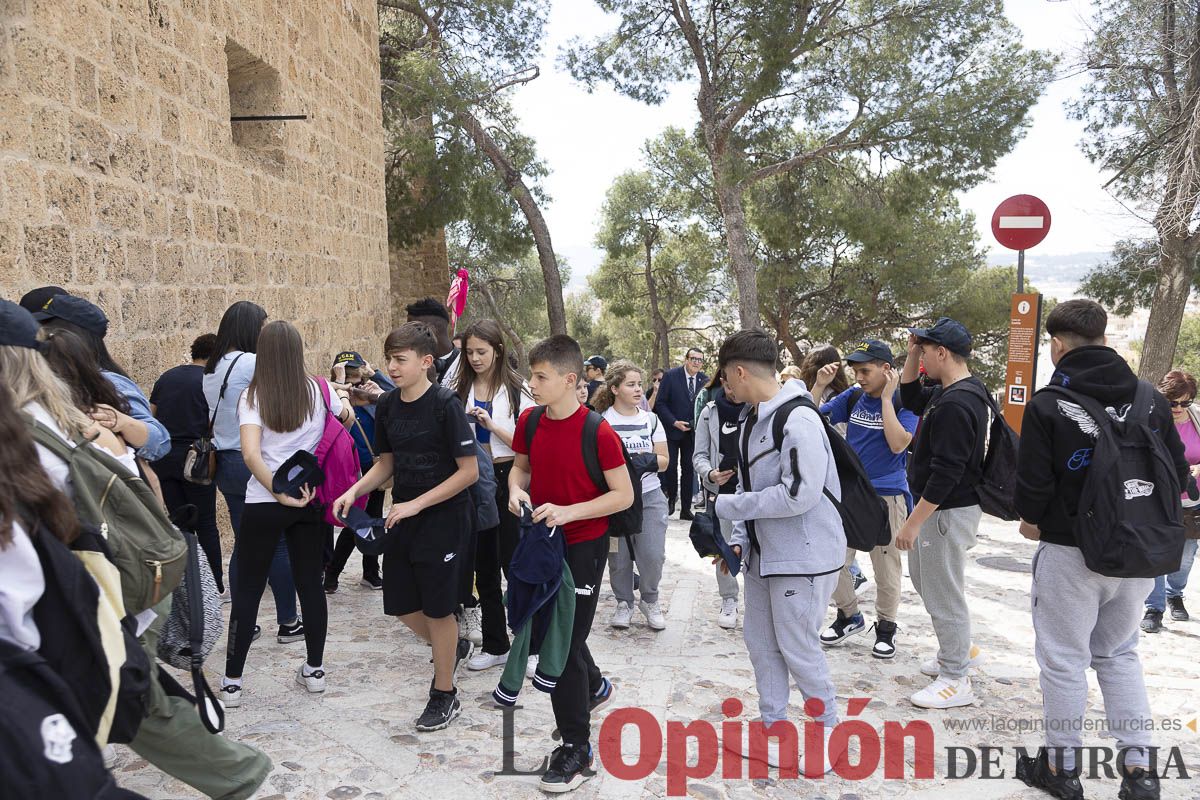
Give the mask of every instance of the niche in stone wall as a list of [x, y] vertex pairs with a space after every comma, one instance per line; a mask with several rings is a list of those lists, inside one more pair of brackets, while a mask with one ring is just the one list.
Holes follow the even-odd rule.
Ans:
[[238, 120], [238, 118], [282, 115], [282, 96], [280, 75], [277, 70], [236, 42], [227, 38], [225, 46], [227, 65], [232, 141], [237, 146], [275, 160], [282, 160], [284, 144], [284, 122], [276, 120]]

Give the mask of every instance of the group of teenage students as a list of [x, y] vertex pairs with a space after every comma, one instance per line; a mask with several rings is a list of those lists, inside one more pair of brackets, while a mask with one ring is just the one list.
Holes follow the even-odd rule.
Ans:
[[[330, 380], [308, 375], [300, 332], [245, 300], [227, 309], [214, 340], [196, 341], [189, 366], [162, 376], [148, 402], [102, 345], [107, 321], [97, 306], [59, 290], [29, 300], [39, 320], [9, 302], [0, 310], [0, 373], [12, 406], [72, 437], [84, 433], [161, 487], [166, 503], [203, 500], [175, 469], [182, 445], [210, 428], [217, 451], [216, 487], [227, 500], [236, 543], [225, 582], [213, 517], [200, 531], [219, 586], [233, 598], [221, 699], [231, 709], [243, 704], [243, 675], [264, 588], [275, 592], [280, 642], [305, 640], [307, 653], [294, 678], [308, 693], [325, 690], [326, 595], [334, 592], [357, 533], [347, 528], [335, 542], [309, 486], [297, 497], [272, 490], [274, 473], [297, 451], [314, 452], [329, 413], [352, 431], [363, 467], [361, 479], [331, 505], [340, 520], [365, 496], [367, 516], [388, 536], [381, 567], [364, 556], [364, 584], [382, 589], [384, 609], [432, 647], [433, 669], [428, 701], [415, 726], [424, 732], [446, 728], [462, 710], [455, 678], [460, 663], [478, 671], [505, 663], [509, 646], [501, 584], [525, 522], [562, 530], [576, 595], [569, 647], [550, 699], [562, 744], [555, 748], [539, 786], [548, 793], [570, 791], [592, 775], [591, 715], [614, 691], [587, 647], [606, 563], [617, 605], [611, 624], [629, 627], [637, 562], [641, 612], [655, 630], [666, 626], [657, 597], [665, 555], [667, 502], [655, 472], [641, 476], [642, 531], [630, 540], [610, 538], [607, 519], [635, 500], [624, 453], [649, 453], [661, 472], [669, 459], [660, 421], [645, 406], [643, 371], [625, 360], [611, 364], [590, 400], [601, 415], [594, 446], [604, 485], [590, 475], [581, 443], [589, 418], [582, 352], [569, 336], [551, 336], [530, 349], [527, 381], [511, 366], [498, 324], [482, 319], [463, 332], [461, 350], [451, 343], [448, 312], [436, 299], [417, 302], [383, 344], [384, 371], [375, 371], [353, 350], [336, 355]], [[763, 724], [786, 720], [791, 683], [822, 703], [825, 772], [844, 754], [827, 752], [838, 709], [824, 651], [864, 628], [838, 506], [841, 486], [823, 416], [840, 425], [887, 507], [893, 539], [869, 552], [877, 585], [874, 657], [895, 656], [902, 551], [939, 643], [937, 656], [921, 668], [935, 680], [910, 698], [917, 707], [951, 708], [976, 702], [969, 675], [980, 655], [972, 643], [964, 569], [982, 517], [977, 494], [991, 413], [983, 383], [970, 374], [971, 335], [953, 319], [912, 330], [902, 370], [885, 343], [869, 339], [847, 356], [858, 386], [848, 387], [840, 360], [814, 370], [810, 382], [777, 379], [778, 346], [762, 331], [739, 331], [724, 342], [696, 423], [694, 466], [745, 577], [744, 638], [755, 675]], [[1024, 779], [1061, 797], [1082, 797], [1073, 752], [1080, 746], [1088, 664], [1096, 667], [1110, 717], [1127, 722], [1150, 718], [1136, 647], [1140, 610], [1153, 582], [1102, 577], [1083, 566], [1071, 524], [1081, 477], [1070, 460], [1088, 434], [1077, 415], [1039, 394], [1028, 408], [1017, 500], [1024, 536], [1040, 540], [1033, 578], [1033, 616], [1047, 725], [1046, 747], [1025, 768]], [[269, 772], [270, 760], [254, 748], [211, 735], [186, 758], [187, 739], [164, 734], [185, 716], [164, 699], [159, 732], [145, 724], [132, 746], [149, 760], [214, 797], [247, 797]], [[1061, 303], [1047, 320], [1056, 381], [1121, 408], [1138, 384], [1124, 361], [1104, 344], [1105, 311], [1091, 300]], [[1124, 724], [1116, 731], [1125, 753], [1122, 797], [1157, 798], [1157, 781], [1148, 769], [1149, 725]], [[480, 478], [481, 448], [493, 473], [499, 525], [479, 531], [470, 489]], [[1188, 465], [1166, 401], [1158, 396], [1153, 409], [1184, 483]], [[0, 639], [37, 646], [28, 614], [0, 614]], [[736, 616], [737, 584], [725, 562], [715, 564], [727, 626], [726, 600]], [[61, 463], [39, 450], [49, 486], [69, 492]], [[478, 595], [482, 652], [474, 653], [465, 610]], [[800, 763], [773, 738], [766, 759], [775, 766]], [[0, 561], [5, 574], [16, 568], [28, 550], [8, 547]], [[5, 537], [34, 537], [7, 511]], [[526, 431], [534, 405], [544, 407], [532, 436]], [[831, 599], [837, 610], [833, 624], [823, 625]], [[383, 492], [390, 483], [392, 503], [385, 518]]]

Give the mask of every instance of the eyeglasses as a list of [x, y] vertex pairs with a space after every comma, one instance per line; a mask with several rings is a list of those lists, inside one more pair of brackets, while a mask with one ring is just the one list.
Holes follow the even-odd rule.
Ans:
[[687, 360], [694, 363], [703, 363], [703, 357], [689, 357]]
[[1169, 401], [1170, 407], [1175, 408], [1186, 408], [1190, 406], [1194, 403], [1195, 397], [1186, 400], [1176, 401]]

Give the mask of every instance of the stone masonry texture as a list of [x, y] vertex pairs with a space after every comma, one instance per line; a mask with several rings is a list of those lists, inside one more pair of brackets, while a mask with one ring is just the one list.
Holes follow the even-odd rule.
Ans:
[[[110, 317], [109, 349], [146, 390], [161, 371], [186, 360], [191, 339], [215, 329], [226, 306], [242, 298], [264, 305], [271, 318], [295, 322], [305, 339], [310, 370], [324, 372], [338, 349], [358, 348], [370, 359], [380, 359], [382, 339], [406, 303], [422, 293], [444, 296], [448, 279], [444, 239], [439, 235], [411, 251], [388, 252], [375, 0], [0, 0], [0, 296], [15, 300], [35, 285], [58, 284], [99, 304]], [[231, 115], [305, 114], [307, 120], [231, 123]]]

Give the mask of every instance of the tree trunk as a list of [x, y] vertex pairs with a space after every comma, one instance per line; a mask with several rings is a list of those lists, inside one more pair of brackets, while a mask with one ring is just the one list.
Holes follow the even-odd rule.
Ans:
[[742, 329], [761, 328], [757, 281], [757, 271], [751, 255], [741, 187], [719, 164], [718, 158], [713, 158], [713, 171], [717, 198], [725, 224], [725, 232], [731, 270], [738, 292], [738, 302], [739, 318]]
[[655, 338], [654, 349], [654, 358], [656, 362], [661, 358], [661, 363], [656, 363], [652, 365], [651, 369], [661, 366], [665, 369], [670, 360], [669, 341], [669, 325], [661, 313], [656, 282], [652, 268], [653, 261], [652, 252], [652, 242], [645, 242], [645, 255], [644, 276], [647, 284], [648, 294], [651, 310], [652, 325]]
[[461, 112], [456, 116], [459, 123], [489, 160], [500, 175], [504, 184], [525, 216], [535, 243], [544, 280], [550, 334], [567, 334], [567, 328], [561, 275], [553, 248], [548, 227], [538, 205], [521, 176], [499, 146], [476, 117], [468, 112]]
[[1179, 332], [1192, 285], [1192, 277], [1197, 247], [1188, 239], [1163, 240], [1158, 279], [1147, 325], [1139, 367], [1139, 377], [1156, 385], [1173, 366]]

